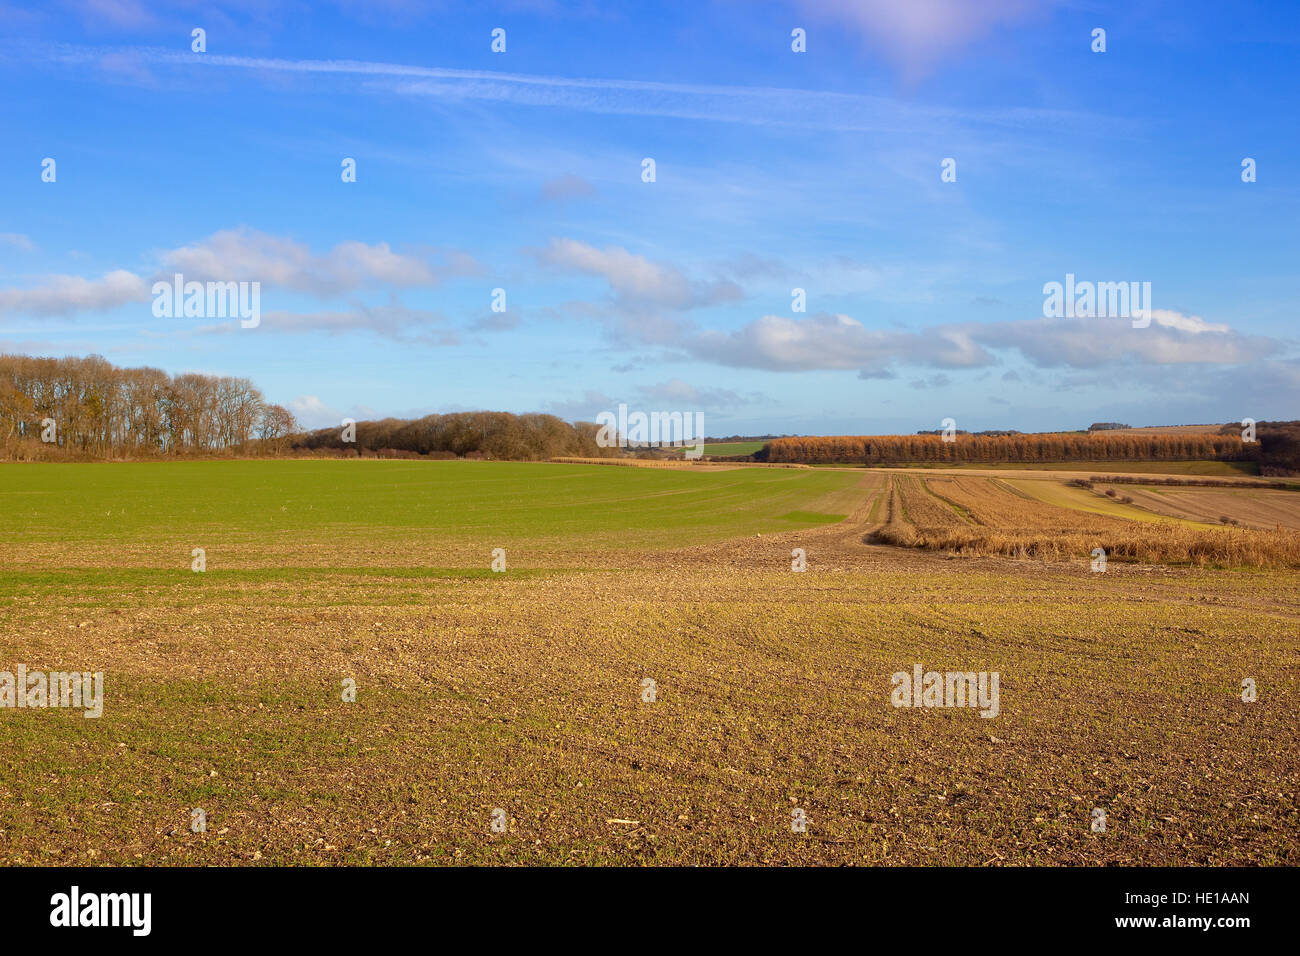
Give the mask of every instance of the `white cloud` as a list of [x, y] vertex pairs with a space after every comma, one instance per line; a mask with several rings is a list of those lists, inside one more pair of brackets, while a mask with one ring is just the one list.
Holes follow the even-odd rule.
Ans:
[[[246, 228], [220, 231], [198, 242], [158, 253], [159, 267], [149, 278], [120, 268], [97, 279], [66, 275], [47, 276], [35, 287], [0, 289], [0, 313], [50, 316], [111, 309], [129, 303], [150, 301], [153, 281], [171, 281], [174, 273], [182, 273], [186, 281], [257, 281], [264, 287], [311, 293], [323, 298], [371, 287], [406, 288], [435, 286], [448, 277], [478, 274], [479, 266], [469, 255], [453, 250], [397, 253], [386, 243], [340, 242], [325, 254], [316, 254], [305, 244]], [[360, 306], [334, 313], [321, 313], [314, 319], [277, 312], [285, 328], [356, 326], [391, 332], [400, 326], [432, 323], [432, 313], [417, 313], [390, 302], [389, 306]], [[0, 240], [19, 246], [30, 240], [17, 234], [3, 234]]]
[[288, 407], [304, 425], [308, 420], [317, 421], [322, 419], [339, 420], [342, 416], [334, 409], [327, 405], [317, 395], [303, 395], [289, 401]]
[[[299, 396], [286, 403], [286, 407], [293, 413], [305, 430], [333, 427], [340, 427], [344, 418], [351, 418], [355, 421], [375, 420], [381, 417], [380, 413], [373, 408], [366, 405], [357, 404], [346, 410], [332, 406], [316, 395], [309, 394]], [[418, 417], [427, 414], [427, 410], [414, 410], [395, 413], [400, 417]]]
[[1129, 363], [1161, 365], [1238, 365], [1262, 359], [1283, 350], [1284, 344], [1263, 337], [1245, 336], [1232, 330], [1228, 325], [1207, 323], [1200, 318], [1166, 310], [1154, 310], [1150, 326], [1134, 329], [1129, 318], [1034, 319], [967, 327], [973, 339], [990, 348], [1017, 350], [1038, 367], [1092, 368]]
[[318, 396], [309, 394], [299, 396], [287, 402], [286, 406], [294, 415], [302, 427], [307, 430], [334, 427], [341, 427], [343, 418], [352, 418], [355, 422], [378, 416], [373, 415], [371, 409], [354, 406], [349, 412], [329, 405]]
[[971, 323], [936, 326], [917, 332], [869, 329], [851, 316], [820, 314], [798, 319], [768, 314], [734, 331], [709, 330], [691, 333], [676, 343], [695, 357], [728, 366], [780, 371], [858, 369], [862, 378], [890, 378], [891, 366], [900, 365], [956, 370], [998, 365], [997, 351], [1016, 351], [1036, 366], [1084, 369], [1136, 365], [1241, 365], [1274, 357], [1287, 349], [1286, 344], [1266, 337], [1244, 336], [1226, 325], [1168, 310], [1154, 310], [1150, 327], [1135, 329], [1128, 318], [1036, 319], [983, 324]]
[[553, 238], [545, 248], [532, 252], [539, 262], [561, 271], [574, 272], [603, 278], [622, 305], [630, 308], [655, 306], [676, 309], [686, 309], [741, 299], [744, 295], [740, 287], [730, 280], [692, 281], [679, 269], [654, 263], [644, 257], [615, 246], [599, 249], [581, 241], [567, 238]]
[[264, 284], [326, 296], [374, 285], [392, 285], [402, 287], [432, 286], [448, 276], [472, 274], [477, 268], [471, 257], [455, 251], [444, 255], [440, 263], [432, 255], [396, 254], [385, 241], [371, 245], [356, 241], [344, 241], [322, 256], [313, 253], [305, 244], [244, 227], [221, 231], [197, 243], [162, 253], [160, 257], [165, 270], [183, 273], [187, 279], [202, 281], [259, 281]]
[[695, 356], [726, 365], [782, 371], [825, 369], [858, 369], [879, 375], [893, 362], [951, 368], [968, 368], [991, 364], [995, 359], [975, 343], [967, 331], [954, 328], [935, 330], [924, 334], [870, 329], [848, 315], [817, 314], [801, 320], [768, 314], [733, 332], [707, 331], [696, 334], [684, 345]]
[[0, 289], [0, 315], [21, 313], [43, 316], [65, 315], [77, 312], [112, 309], [133, 302], [144, 302], [150, 299], [149, 286], [141, 277], [125, 270], [114, 270], [97, 279], [66, 275], [47, 276], [42, 284], [30, 289]]
[[1160, 326], [1197, 334], [1206, 332], [1227, 333], [1231, 331], [1229, 325], [1208, 323], [1198, 316], [1189, 316], [1173, 311], [1156, 309], [1151, 312], [1153, 321]]

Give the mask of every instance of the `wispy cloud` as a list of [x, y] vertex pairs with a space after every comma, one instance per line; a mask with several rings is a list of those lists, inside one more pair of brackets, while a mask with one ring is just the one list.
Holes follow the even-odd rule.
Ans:
[[[456, 332], [448, 327], [448, 321], [441, 313], [409, 308], [391, 299], [386, 305], [374, 306], [358, 303], [347, 309], [310, 312], [272, 311], [262, 314], [262, 325], [267, 331], [304, 334], [322, 332], [329, 334], [372, 332], [388, 339], [407, 344], [450, 346], [459, 344], [460, 339]], [[228, 324], [212, 327], [206, 331], [227, 331], [232, 327]]]
[[650, 405], [663, 408], [714, 411], [730, 410], [750, 404], [757, 400], [758, 396], [744, 396], [732, 390], [693, 384], [678, 377], [665, 382], [639, 387], [637, 396]]
[[134, 57], [141, 65], [190, 69], [226, 69], [258, 74], [292, 74], [359, 79], [354, 91], [373, 90], [454, 101], [487, 101], [606, 114], [659, 116], [706, 121], [847, 131], [905, 132], [956, 124], [1017, 128], [1034, 127], [1060, 129], [1087, 122], [1095, 130], [1114, 121], [1071, 111], [1020, 107], [962, 111], [886, 96], [782, 87], [743, 86], [512, 73], [353, 60], [314, 60], [189, 53], [150, 47], [96, 48], [62, 45], [50, 48], [24, 48], [26, 55], [51, 63], [78, 66], [97, 65], [106, 57], [113, 56], [120, 69], [122, 56]]
[[36, 247], [29, 237], [25, 235], [17, 233], [0, 233], [0, 246], [6, 246], [23, 251], [34, 251]]
[[549, 412], [570, 421], [592, 421], [601, 411], [615, 411], [620, 403], [625, 403], [636, 409], [645, 410], [723, 413], [764, 402], [766, 397], [756, 393], [743, 395], [732, 390], [690, 383], [680, 378], [674, 378], [666, 381], [645, 385], [631, 386], [617, 397], [589, 389], [579, 398], [551, 403], [547, 408]]

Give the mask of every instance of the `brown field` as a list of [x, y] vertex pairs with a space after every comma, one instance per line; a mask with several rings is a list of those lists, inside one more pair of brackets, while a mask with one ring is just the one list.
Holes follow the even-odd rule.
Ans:
[[1010, 472], [1026, 472], [1045, 473], [1058, 477], [1066, 472], [1083, 473], [1084, 467], [1091, 473], [1104, 472], [1110, 475], [1186, 475], [1224, 478], [1257, 476], [1261, 467], [1255, 462], [1211, 462], [1207, 460], [1188, 459], [1175, 462], [1135, 462], [1120, 459], [1107, 462], [1003, 462], [957, 463], [948, 462], [896, 464], [887, 467], [892, 471], [955, 471], [969, 475], [1005, 475]]
[[[945, 475], [918, 479], [912, 476], [891, 478], [891, 501], [898, 502], [877, 537], [886, 543], [962, 553], [995, 554], [1057, 558], [1088, 554], [1095, 548], [1103, 549], [1108, 557], [1162, 563], [1191, 563], [1228, 566], [1300, 567], [1300, 532], [1291, 529], [1261, 530], [1190, 525], [1185, 522], [1145, 521], [1055, 505], [997, 478]], [[953, 506], [952, 515], [921, 507], [923, 490]], [[1251, 491], [1248, 496], [1294, 493]]]
[[1240, 483], [1242, 487], [1256, 487], [1278, 479], [1262, 479], [1238, 467], [1252, 463], [1200, 461], [1179, 462], [1088, 462], [971, 464], [957, 465], [946, 464], [895, 466], [866, 469], [887, 474], [951, 475], [989, 477], [1009, 479], [1029, 478], [1059, 481], [1094, 477], [1102, 481], [1118, 478], [1149, 482], [1166, 479], [1209, 480]]
[[1063, 535], [1084, 534], [1098, 534], [1118, 527], [1115, 519], [1035, 501], [1002, 479], [963, 478], [936, 478], [929, 481], [934, 492], [954, 502], [968, 513], [974, 523], [985, 528], [1030, 531], [1052, 531]]
[[1117, 494], [1131, 496], [1136, 504], [1159, 514], [1218, 525], [1221, 516], [1237, 520], [1242, 526], [1266, 530], [1285, 529], [1300, 530], [1300, 493], [1288, 491], [1203, 488], [1151, 487], [1116, 485]]
[[[1235, 570], [1116, 562], [1096, 575], [1084, 555], [1033, 561], [873, 544], [882, 525], [906, 524], [902, 511], [978, 535], [993, 515], [1051, 521], [1036, 503], [979, 478], [933, 483], [972, 510], [968, 520], [912, 478], [862, 473], [847, 520], [813, 528], [661, 545], [551, 532], [510, 545], [510, 571], [490, 574], [474, 540], [446, 530], [422, 542], [410, 526], [451, 490], [413, 484], [410, 468], [455, 470], [454, 462], [328, 464], [327, 485], [382, 470], [401, 478], [402, 526], [308, 523], [265, 533], [205, 519], [195, 526], [210, 545], [208, 572], [197, 576], [155, 544], [174, 537], [176, 521], [137, 513], [136, 538], [125, 539], [96, 499], [75, 527], [28, 520], [22, 547], [0, 551], [5, 623], [3, 666], [103, 668], [109, 702], [100, 721], [66, 711], [0, 711], [0, 857], [9, 863], [238, 865], [467, 864], [1300, 865], [1300, 750], [1294, 728], [1300, 697], [1300, 576], [1293, 570]], [[991, 720], [970, 709], [899, 709], [890, 705], [891, 675], [919, 663], [931, 669], [999, 672], [1000, 712]], [[246, 470], [270, 519], [304, 514], [289, 485], [270, 496], [255, 462]], [[220, 507], [241, 472], [223, 466], [209, 471], [177, 514], [188, 515], [200, 488]], [[459, 467], [474, 478], [526, 469], [528, 482], [558, 481], [560, 465]], [[655, 481], [675, 488], [689, 476], [599, 469], [605, 481]], [[340, 702], [342, 678], [357, 680], [357, 702]], [[193, 807], [207, 810], [207, 833], [190, 831]], [[1090, 831], [1092, 808], [1106, 810], [1107, 832]], [[791, 573], [793, 548], [807, 551], [807, 572]], [[1241, 701], [1243, 678], [1258, 682], [1258, 701]], [[29, 514], [40, 491], [9, 496]], [[792, 810], [806, 812], [807, 833], [792, 833]], [[489, 826], [498, 807], [509, 822], [502, 834]], [[656, 700], [642, 700], [644, 679], [656, 681]], [[777, 482], [819, 480], [800, 470]]]

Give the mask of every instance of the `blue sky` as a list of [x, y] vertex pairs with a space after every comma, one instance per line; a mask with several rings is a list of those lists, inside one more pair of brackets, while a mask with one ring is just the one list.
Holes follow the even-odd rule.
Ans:
[[[1161, 424], [1300, 417], [1300, 350], [1296, 335], [1300, 204], [1300, 5], [1293, 3], [805, 0], [636, 3], [528, 2], [149, 3], [124, 0], [0, 3], [0, 350], [36, 354], [101, 354], [116, 364], [247, 376], [311, 427], [354, 418], [485, 408], [589, 419], [623, 401], [635, 408], [703, 412], [709, 434], [912, 432], [953, 416], [962, 428], [1068, 429], [1103, 420]], [[260, 281], [262, 324], [153, 316], [151, 282], [179, 271], [194, 281]], [[1096, 282], [1151, 282], [1154, 321], [1139, 330], [1127, 318], [1045, 319], [1043, 286], [1068, 274]], [[341, 182], [343, 158], [356, 159], [357, 182]], [[491, 30], [506, 30], [506, 52], [491, 52]], [[195, 27], [206, 30], [206, 53], [190, 52]], [[943, 159], [956, 160], [956, 182], [940, 181]], [[506, 290], [506, 312], [491, 311], [492, 289]], [[806, 53], [791, 50], [793, 28], [806, 30]], [[806, 312], [792, 310], [792, 288], [806, 290]], [[1245, 157], [1256, 160], [1257, 181], [1241, 181]], [[645, 157], [656, 160], [656, 182], [641, 181]], [[1092, 52], [1094, 28], [1106, 30], [1106, 52]], [[41, 181], [44, 158], [56, 160], [56, 181]]]

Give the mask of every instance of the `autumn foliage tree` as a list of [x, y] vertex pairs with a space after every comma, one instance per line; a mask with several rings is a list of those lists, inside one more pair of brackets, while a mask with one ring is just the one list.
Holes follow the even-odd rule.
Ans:
[[1240, 434], [1184, 433], [1158, 433], [1140, 434], [1100, 431], [1089, 433], [1055, 433], [996, 435], [958, 435], [955, 441], [947, 442], [935, 434], [871, 436], [797, 437], [774, 439], [755, 457], [769, 462], [819, 464], [844, 463], [875, 465], [973, 462], [1058, 462], [1112, 460], [1170, 460], [1243, 459], [1255, 457], [1255, 450], [1243, 443]]
[[0, 455], [11, 458], [95, 457], [143, 457], [190, 454], [241, 454], [283, 450], [289, 436], [299, 429], [288, 409], [266, 402], [261, 392], [246, 378], [188, 373], [174, 377], [154, 368], [118, 368], [99, 356], [45, 358], [0, 354]]
[[596, 440], [599, 429], [594, 423], [570, 424], [552, 415], [480, 411], [448, 414], [435, 414], [412, 420], [390, 419], [356, 422], [353, 441], [345, 441], [342, 428], [336, 427], [316, 430], [295, 438], [294, 447], [305, 450], [333, 449], [348, 454], [370, 454], [386, 456], [480, 457], [504, 460], [544, 460], [557, 457], [600, 457], [615, 453], [615, 449], [601, 448]]

